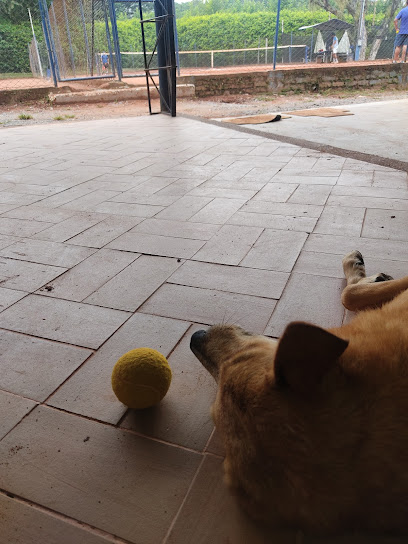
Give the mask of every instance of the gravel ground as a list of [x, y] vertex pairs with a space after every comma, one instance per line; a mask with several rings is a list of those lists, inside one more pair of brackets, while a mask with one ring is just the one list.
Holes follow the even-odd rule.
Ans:
[[[361, 89], [356, 91], [339, 92], [335, 91], [322, 94], [310, 93], [287, 95], [262, 95], [254, 96], [247, 94], [216, 97], [209, 99], [178, 99], [178, 112], [206, 118], [217, 118], [278, 112], [316, 107], [325, 107], [379, 101], [393, 100], [407, 98], [407, 91], [385, 92]], [[130, 100], [109, 103], [89, 104], [78, 104], [55, 106], [42, 101], [4, 106], [0, 106], [0, 126], [3, 127], [54, 122], [65, 123], [86, 120], [127, 117], [145, 115], [149, 114], [146, 100]], [[156, 99], [153, 103], [153, 111], [159, 111], [159, 104]], [[20, 115], [32, 116], [32, 119], [19, 119]]]

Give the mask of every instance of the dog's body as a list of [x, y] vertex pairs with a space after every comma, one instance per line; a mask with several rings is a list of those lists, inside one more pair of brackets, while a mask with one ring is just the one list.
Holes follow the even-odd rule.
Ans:
[[224, 467], [227, 483], [234, 489], [242, 504], [252, 517], [268, 523], [293, 526], [316, 532], [334, 532], [350, 529], [364, 529], [408, 532], [408, 277], [398, 281], [382, 274], [367, 279], [361, 254], [353, 252], [344, 259], [343, 264], [348, 284], [342, 295], [343, 304], [352, 310], [374, 307], [359, 314], [350, 324], [329, 331], [303, 323], [290, 323], [279, 342], [266, 337], [249, 335], [237, 327], [218, 326], [193, 334], [191, 345], [193, 351], [218, 382], [218, 392], [212, 411], [215, 424], [223, 439], [226, 452]]

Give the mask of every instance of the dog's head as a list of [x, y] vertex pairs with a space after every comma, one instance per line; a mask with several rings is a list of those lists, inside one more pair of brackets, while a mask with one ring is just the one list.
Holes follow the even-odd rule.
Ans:
[[206, 331], [202, 330], [195, 332], [192, 336], [190, 346], [194, 354], [218, 382], [223, 375], [223, 382], [232, 372], [235, 376], [248, 377], [258, 373], [260, 378], [267, 379], [268, 383], [277, 387], [288, 388], [299, 393], [316, 389], [348, 346], [348, 342], [317, 326], [301, 322], [294, 322], [288, 325], [281, 339], [277, 341], [267, 337], [251, 335], [237, 326], [220, 325], [214, 326]]

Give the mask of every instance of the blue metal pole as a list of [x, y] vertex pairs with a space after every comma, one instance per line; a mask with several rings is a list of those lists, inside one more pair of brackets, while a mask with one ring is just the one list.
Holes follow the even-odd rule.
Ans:
[[279, 27], [279, 23], [281, 4], [281, 0], [278, 0], [277, 11], [276, 21], [275, 36], [274, 43], [273, 64], [273, 70], [277, 69], [276, 68], [276, 63], [277, 51], [278, 43]]
[[48, 14], [47, 9], [47, 5], [44, 9], [44, 4], [43, 0], [39, 0], [39, 6], [41, 17], [44, 36], [46, 43], [50, 65], [51, 72], [53, 77], [54, 85], [56, 87], [58, 87], [58, 81], [56, 68], [54, 60], [54, 55], [53, 50], [51, 45], [51, 41], [49, 33], [49, 28], [47, 22], [47, 16]]
[[109, 10], [111, 19], [112, 29], [112, 34], [114, 47], [115, 51], [117, 72], [118, 74], [118, 79], [121, 80], [123, 76], [122, 65], [121, 60], [119, 40], [116, 17], [115, 8], [115, 0], [108, 0]]
[[69, 21], [66, 6], [65, 0], [62, 0], [63, 9], [64, 13], [64, 17], [65, 21], [67, 34], [69, 45], [71, 62], [73, 75], [75, 78], [76, 72], [75, 67], [75, 63], [74, 52], [73, 52], [71, 36], [69, 25]]
[[172, 0], [173, 4], [174, 24], [174, 30], [175, 48], [177, 67], [177, 71], [179, 77], [180, 75], [180, 64], [179, 49], [178, 34], [177, 30], [176, 13], [175, 5], [174, 0]]
[[113, 55], [111, 39], [109, 25], [108, 16], [106, 6], [106, 0], [103, 0], [103, 6], [105, 23], [108, 46], [110, 59], [110, 65], [112, 68], [112, 75], [115, 76], [115, 64], [113, 61]]

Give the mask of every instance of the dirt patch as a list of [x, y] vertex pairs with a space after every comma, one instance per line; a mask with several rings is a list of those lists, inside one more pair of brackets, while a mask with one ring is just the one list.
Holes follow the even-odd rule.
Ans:
[[[403, 99], [407, 96], [406, 90], [396, 90], [392, 92], [376, 91], [368, 89], [363, 91], [329, 91], [320, 94], [316, 93], [255, 95], [245, 94], [212, 97], [203, 99], [178, 99], [177, 112], [208, 118], [238, 117], [244, 115], [255, 115], [282, 112], [299, 109], [327, 107], [379, 101]], [[20, 104], [6, 105], [0, 106], [0, 126], [4, 127], [33, 124], [54, 123], [64, 123], [89, 120], [128, 117], [149, 115], [147, 101], [141, 100], [133, 100], [92, 104], [52, 105], [45, 100]], [[152, 107], [154, 113], [160, 111], [159, 100], [152, 100]], [[22, 114], [32, 115], [33, 119], [23, 120], [17, 118]]]

